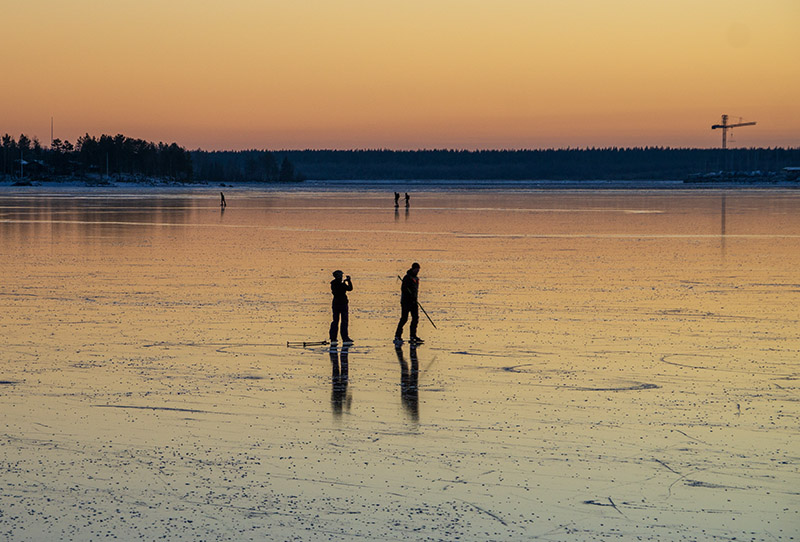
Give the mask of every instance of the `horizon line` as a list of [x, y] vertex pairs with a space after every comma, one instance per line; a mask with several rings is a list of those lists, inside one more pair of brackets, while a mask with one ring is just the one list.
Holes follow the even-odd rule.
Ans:
[[[661, 145], [622, 146], [614, 145], [593, 146], [585, 145], [580, 146], [522, 147], [484, 147], [480, 148], [456, 147], [428, 147], [406, 148], [378, 147], [360, 147], [338, 148], [332, 147], [260, 148], [254, 147], [209, 149], [200, 147], [190, 148], [174, 140], [168, 143], [164, 140], [150, 140], [138, 137], [128, 136], [120, 132], [95, 135], [86, 132], [83, 134], [98, 139], [103, 136], [114, 137], [118, 135], [131, 139], [137, 139], [151, 143], [170, 145], [174, 143], [191, 152], [199, 151], [204, 152], [250, 152], [254, 151], [282, 153], [291, 152], [468, 152], [472, 153], [483, 152], [519, 152], [564, 151], [616, 150], [634, 150], [647, 149], [670, 150], [793, 150], [800, 149], [800, 145], [794, 146], [757, 146], [729, 147], [725, 149], [720, 146], [683, 146]], [[52, 142], [59, 138], [53, 138], [50, 145], [41, 145], [45, 149], [52, 149]], [[28, 136], [23, 131], [21, 135], [38, 140], [38, 135]], [[2, 135], [8, 135], [16, 140], [15, 136], [6, 132]], [[79, 138], [84, 136], [78, 136], [75, 141]]]

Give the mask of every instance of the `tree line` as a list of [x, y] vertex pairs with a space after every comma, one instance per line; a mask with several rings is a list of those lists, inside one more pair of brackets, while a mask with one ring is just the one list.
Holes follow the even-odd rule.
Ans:
[[54, 139], [49, 147], [44, 147], [37, 138], [30, 138], [23, 134], [17, 139], [5, 133], [0, 140], [0, 158], [3, 178], [61, 179], [94, 177], [130, 180], [142, 178], [170, 180], [180, 182], [198, 181], [217, 182], [286, 182], [300, 180], [300, 175], [284, 153], [280, 164], [274, 153], [264, 150], [234, 151], [189, 151], [175, 143], [165, 144], [127, 137], [121, 134], [95, 137], [87, 134], [78, 138], [74, 144], [67, 140]]
[[767, 174], [781, 171], [784, 167], [800, 165], [800, 148], [687, 149], [663, 147], [518, 150], [428, 150], [406, 151], [382, 150], [300, 150], [272, 152], [265, 150], [225, 151], [188, 150], [176, 144], [155, 143], [122, 135], [81, 136], [73, 143], [56, 139], [47, 147], [23, 134], [17, 139], [5, 133], [0, 141], [0, 159], [4, 178], [24, 177], [29, 178], [109, 177], [127, 180], [154, 178], [186, 182], [293, 182], [304, 178], [326, 180], [401, 180], [405, 179], [456, 180], [641, 180], [684, 179], [692, 175], [716, 172], [760, 172]]
[[800, 166], [800, 148], [703, 149], [658, 147], [628, 148], [608, 148], [521, 150], [420, 150], [416, 151], [364, 150], [343, 151], [333, 150], [313, 150], [289, 151], [286, 156], [310, 179], [353, 180], [400, 180], [405, 179], [462, 180], [679, 180], [693, 174], [716, 172], [777, 172], [788, 166]]
[[2, 162], [2, 173], [7, 177], [55, 178], [96, 176], [126, 178], [146, 177], [183, 181], [191, 180], [193, 175], [192, 162], [189, 152], [175, 143], [167, 144], [162, 142], [156, 143], [128, 137], [121, 134], [95, 137], [88, 134], [78, 137], [74, 144], [66, 140], [54, 139], [50, 147], [45, 149], [36, 138], [32, 139], [23, 134], [17, 139], [5, 133], [0, 140], [0, 158]]
[[222, 151], [210, 151], [196, 150], [191, 153], [196, 180], [211, 182], [292, 182], [302, 180], [302, 176], [285, 153], [279, 165], [278, 159], [272, 152], [264, 150]]

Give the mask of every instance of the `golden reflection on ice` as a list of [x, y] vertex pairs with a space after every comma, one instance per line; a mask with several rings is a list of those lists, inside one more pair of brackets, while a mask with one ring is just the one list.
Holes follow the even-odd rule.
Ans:
[[[87, 193], [7, 194], [0, 208], [0, 332], [0, 417], [3, 467], [0, 530], [9, 540], [90, 539], [113, 533], [120, 538], [216, 539], [243, 538], [495, 539], [724, 538], [788, 539], [797, 532], [797, 456], [800, 290], [800, 196], [791, 191], [677, 192], [415, 192], [409, 208], [395, 209], [391, 193], [226, 191], [227, 208], [220, 209], [218, 191], [152, 194]], [[391, 344], [399, 313], [399, 279], [413, 260], [422, 263], [420, 300], [439, 327], [420, 320], [421, 347]], [[287, 341], [324, 341], [330, 319], [329, 273], [335, 268], [353, 276], [356, 287], [349, 295], [352, 347], [287, 347]]]

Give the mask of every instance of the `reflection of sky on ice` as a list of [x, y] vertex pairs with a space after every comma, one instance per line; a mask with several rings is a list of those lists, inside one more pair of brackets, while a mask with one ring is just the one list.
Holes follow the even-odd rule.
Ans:
[[[739, 536], [746, 532], [787, 538], [792, 531], [797, 474], [789, 467], [796, 447], [800, 199], [793, 192], [412, 192], [411, 207], [396, 216], [391, 193], [230, 191], [222, 214], [216, 191], [162, 194], [64, 193], [35, 197], [8, 195], [0, 208], [1, 317], [0, 390], [4, 478], [0, 530], [14, 539], [93, 536], [111, 530], [120, 536], [221, 539], [233, 532], [312, 539], [327, 537], [522, 539], [549, 533], [550, 538], [652, 537]], [[355, 346], [333, 350], [324, 345], [287, 349], [286, 342], [324, 340], [330, 316], [329, 271], [340, 268], [353, 277], [350, 313]], [[399, 313], [399, 280], [412, 261], [422, 263], [420, 301], [438, 325], [434, 330], [421, 314], [422, 347], [390, 343]]]

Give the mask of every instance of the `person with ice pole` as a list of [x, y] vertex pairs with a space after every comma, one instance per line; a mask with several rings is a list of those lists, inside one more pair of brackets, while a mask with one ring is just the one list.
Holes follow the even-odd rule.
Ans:
[[425, 342], [417, 336], [417, 329], [419, 320], [418, 299], [419, 280], [418, 275], [420, 268], [420, 264], [415, 261], [402, 279], [401, 294], [401, 318], [396, 329], [394, 341], [398, 343], [402, 342], [403, 327], [408, 320], [409, 313], [411, 315], [410, 332], [410, 341], [414, 344], [420, 344]]

